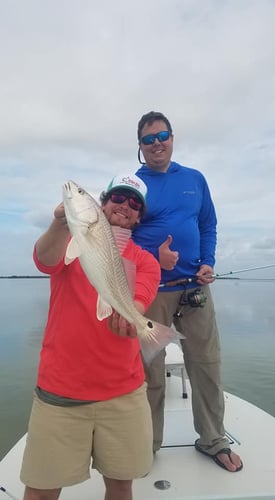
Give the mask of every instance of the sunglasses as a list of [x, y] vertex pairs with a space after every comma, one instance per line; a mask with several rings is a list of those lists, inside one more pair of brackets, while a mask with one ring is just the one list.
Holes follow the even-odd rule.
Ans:
[[150, 134], [146, 135], [141, 138], [141, 141], [143, 145], [150, 145], [154, 144], [156, 139], [158, 139], [159, 142], [162, 142], [168, 140], [171, 134], [170, 133], [168, 130], [164, 130], [166, 131], [161, 131], [155, 134]]
[[132, 210], [139, 211], [143, 206], [143, 202], [138, 198], [133, 195], [133, 193], [129, 192], [130, 193], [124, 192], [123, 194], [121, 193], [112, 193], [110, 197], [110, 199], [113, 203], [120, 204], [124, 203], [127, 199], [129, 205]]

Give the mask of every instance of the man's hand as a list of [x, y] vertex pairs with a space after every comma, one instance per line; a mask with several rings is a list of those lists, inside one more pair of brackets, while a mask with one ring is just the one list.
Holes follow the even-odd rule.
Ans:
[[132, 338], [137, 336], [137, 332], [135, 324], [131, 324], [116, 311], [113, 311], [112, 315], [108, 318], [108, 328], [114, 333], [120, 336], [125, 337], [132, 337]]
[[197, 283], [203, 285], [212, 283], [212, 282], [216, 279], [211, 276], [214, 274], [214, 270], [211, 266], [207, 265], [202, 265], [196, 275], [198, 278]]
[[60, 224], [60, 226], [64, 228], [65, 229], [69, 230], [67, 223], [64, 206], [63, 202], [62, 202], [55, 208], [54, 213], [55, 220]]
[[168, 235], [167, 239], [159, 248], [159, 257], [160, 267], [165, 270], [173, 270], [179, 258], [179, 252], [170, 250], [170, 248], [169, 248], [171, 244], [173, 239], [171, 235]]

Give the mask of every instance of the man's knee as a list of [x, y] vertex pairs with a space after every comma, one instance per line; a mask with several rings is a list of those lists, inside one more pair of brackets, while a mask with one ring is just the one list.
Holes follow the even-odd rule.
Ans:
[[23, 500], [57, 500], [59, 497], [61, 490], [62, 489], [57, 489], [45, 490], [33, 488], [26, 486], [24, 495]]
[[119, 493], [123, 494], [123, 499], [127, 493], [130, 494], [132, 490], [132, 485], [133, 481], [129, 479], [129, 480], [112, 479], [105, 477], [104, 476], [104, 481], [106, 488], [107, 494], [107, 498], [113, 498], [111, 497], [118, 498], [119, 498]]

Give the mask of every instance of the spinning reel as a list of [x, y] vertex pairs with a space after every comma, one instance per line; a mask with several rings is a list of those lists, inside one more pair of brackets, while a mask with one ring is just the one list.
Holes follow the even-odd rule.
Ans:
[[184, 315], [182, 311], [184, 306], [188, 305], [194, 308], [198, 308], [198, 307], [202, 308], [206, 302], [207, 298], [205, 294], [201, 288], [198, 288], [191, 292], [187, 292], [185, 289], [184, 291], [180, 297], [178, 306], [176, 312], [174, 313], [174, 317], [180, 318]]

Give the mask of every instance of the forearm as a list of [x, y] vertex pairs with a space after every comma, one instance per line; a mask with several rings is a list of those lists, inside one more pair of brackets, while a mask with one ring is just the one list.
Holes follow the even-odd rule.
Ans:
[[64, 256], [69, 238], [70, 234], [68, 228], [61, 219], [55, 218], [51, 224], [48, 230], [38, 239], [35, 245], [36, 249], [36, 254], [39, 261], [43, 264], [47, 266], [53, 266], [58, 264]]
[[200, 250], [201, 264], [209, 265], [213, 267], [214, 267], [215, 263], [216, 241], [216, 234], [214, 231], [212, 234], [202, 235], [201, 238]]

